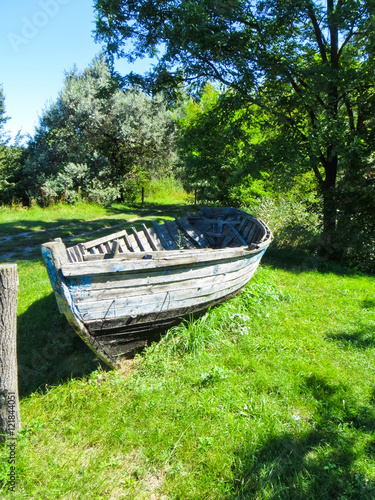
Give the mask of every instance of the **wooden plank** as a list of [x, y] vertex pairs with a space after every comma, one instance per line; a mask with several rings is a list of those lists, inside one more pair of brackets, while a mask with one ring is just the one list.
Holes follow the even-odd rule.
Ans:
[[141, 231], [137, 231], [137, 233], [145, 252], [152, 253], [153, 251], [142, 229]]
[[111, 252], [113, 255], [117, 255], [119, 253], [120, 249], [120, 242], [118, 240], [114, 240], [113, 243], [112, 247]]
[[63, 276], [81, 276], [97, 274], [108, 274], [114, 272], [122, 272], [135, 271], [148, 272], [148, 270], [158, 268], [168, 268], [189, 266], [196, 263], [203, 262], [210, 262], [216, 259], [215, 265], [222, 261], [236, 257], [242, 257], [249, 254], [255, 255], [262, 250], [249, 250], [240, 248], [232, 248], [217, 250], [198, 252], [186, 257], [165, 257], [157, 259], [143, 260], [125, 260], [123, 254], [119, 254], [117, 258], [107, 259], [91, 262], [65, 264], [62, 268]]
[[[222, 274], [222, 265], [212, 265], [208, 266], [204, 263], [197, 263], [189, 268], [155, 269], [148, 270], [147, 274], [135, 271], [117, 274], [92, 275], [89, 277], [80, 277], [70, 278], [69, 288], [72, 294], [79, 296], [99, 290], [111, 289], [115, 294], [119, 288], [133, 288], [135, 293], [137, 293], [136, 289], [143, 287], [151, 287], [161, 285], [177, 283], [182, 283], [198, 279], [203, 279]], [[245, 272], [244, 270], [258, 261], [246, 258], [226, 261], [225, 269], [227, 273]]]
[[112, 253], [112, 245], [111, 243], [115, 240], [111, 240], [111, 242], [108, 242], [103, 243], [103, 245], [105, 248], [107, 253]]
[[[243, 238], [243, 232], [248, 222], [246, 219], [242, 219], [241, 223], [238, 229], [238, 231], [242, 236]], [[246, 242], [245, 244], [247, 244]]]
[[169, 247], [168, 243], [167, 242], [164, 237], [163, 233], [161, 232], [160, 227], [155, 220], [154, 222], [153, 220], [153, 226], [156, 233], [164, 249], [165, 247], [166, 251]]
[[259, 240], [262, 233], [263, 232], [261, 227], [258, 227], [255, 233], [254, 232], [253, 241], [254, 243], [258, 243]]
[[81, 262], [83, 259], [79, 248], [75, 245], [69, 249], [70, 251], [70, 255], [73, 260], [73, 262]]
[[128, 238], [127, 238], [129, 242], [131, 248], [133, 248], [135, 252], [137, 251], [137, 247], [138, 247], [137, 243], [133, 234], [129, 233], [128, 234]]
[[126, 231], [123, 231], [123, 235], [122, 236], [126, 245], [127, 248], [130, 252], [134, 252], [134, 249], [129, 239], [129, 237]]
[[89, 241], [84, 243], [85, 248], [88, 250], [93, 247], [95, 247], [103, 243], [114, 240], [114, 239], [118, 239], [122, 237], [126, 234], [126, 230], [121, 230], [121, 231], [114, 233], [108, 235], [94, 240]]
[[131, 228], [136, 241], [139, 248], [141, 252], [144, 252], [145, 250], [144, 246], [143, 246], [139, 236], [135, 228], [133, 227]]
[[154, 227], [147, 228], [149, 233], [152, 238], [157, 249], [157, 251], [165, 251], [165, 250], [154, 228]]
[[213, 296], [220, 294], [224, 296], [239, 287], [243, 287], [250, 279], [251, 275], [238, 280], [234, 280], [233, 283], [228, 283], [226, 287], [210, 286], [204, 289], [190, 289], [189, 295], [184, 294], [182, 290], [171, 293], [167, 292], [147, 297], [140, 301], [139, 297], [135, 298], [123, 297], [108, 300], [86, 301], [76, 304], [75, 307], [81, 319], [89, 321], [97, 319], [129, 317], [153, 313], [199, 304], [203, 304]]
[[177, 224], [173, 221], [164, 221], [164, 226], [167, 230], [172, 239], [179, 249], [183, 249], [184, 247], [182, 236], [178, 229], [178, 228]]
[[162, 226], [157, 224], [156, 221], [153, 221], [153, 225], [159, 239], [166, 250], [173, 250], [178, 249], [178, 247], [174, 241], [172, 239], [166, 229]]
[[144, 315], [133, 318], [120, 318], [104, 322], [100, 320], [92, 321], [87, 321], [86, 324], [92, 334], [103, 333], [108, 327], [112, 332], [114, 328], [125, 333], [129, 328], [132, 332], [136, 332], [137, 327], [139, 324], [143, 332], [147, 323], [149, 326], [149, 331], [152, 331], [154, 325], [157, 320], [158, 329], [162, 323], [169, 324], [173, 320], [184, 317], [188, 318], [192, 315], [196, 316], [204, 312], [210, 307], [212, 307], [236, 295], [240, 290], [239, 288], [232, 293], [222, 297], [218, 297], [208, 301], [203, 304], [194, 305], [189, 307], [184, 307], [168, 311], [162, 311], [156, 315], [154, 314]]
[[150, 233], [148, 229], [145, 225], [146, 224], [142, 224], [142, 228], [145, 235], [148, 241], [150, 246], [153, 251], [157, 251], [158, 249], [153, 239], [150, 234]]
[[188, 222], [186, 218], [180, 219], [175, 218], [177, 224], [184, 232], [191, 241], [199, 248], [206, 248], [210, 246], [207, 240], [204, 235], [191, 225]]
[[232, 231], [232, 226], [229, 226], [229, 224], [225, 230], [224, 229], [223, 235], [224, 237], [222, 242], [220, 246], [221, 249], [223, 249], [229, 246], [229, 245], [234, 238], [235, 236], [233, 232]]
[[88, 253], [84, 245], [80, 243], [79, 245], [78, 243], [78, 246], [82, 255], [83, 256], [87, 254]]
[[70, 287], [70, 293], [77, 304], [89, 300], [91, 301], [109, 299], [113, 298], [118, 299], [127, 297], [131, 299], [138, 296], [140, 300], [147, 300], [147, 297], [156, 297], [158, 294], [167, 292], [172, 293], [181, 292], [188, 296], [190, 290], [197, 289], [201, 290], [209, 285], [221, 287], [224, 283], [228, 283], [241, 278], [249, 274], [258, 263], [256, 262], [248, 266], [237, 269], [231, 271], [227, 268], [222, 268], [221, 273], [212, 273], [203, 278], [197, 275], [195, 279], [174, 280], [170, 275], [170, 280], [165, 282], [149, 284], [145, 283], [135, 286], [125, 282], [121, 288], [98, 288], [74, 286]]
[[176, 222], [174, 221], [165, 221], [165, 226], [178, 247], [181, 249], [195, 249], [196, 245], [192, 243], [190, 239], [186, 237], [184, 233], [180, 230]]
[[237, 239], [241, 245], [246, 246], [247, 244], [243, 237], [241, 235], [234, 226], [233, 228], [232, 226], [232, 231], [236, 236]]
[[127, 249], [124, 238], [123, 237], [116, 240], [117, 241], [118, 241], [120, 246], [119, 249], [119, 253], [123, 253], [129, 250]]
[[254, 221], [248, 221], [248, 223], [244, 230], [243, 231], [243, 236], [247, 243], [251, 243], [251, 241], [249, 238], [250, 231], [251, 231], [254, 226]]
[[69, 248], [67, 250], [67, 254], [70, 262], [73, 263], [77, 262], [77, 260], [73, 249]]
[[254, 223], [249, 232], [246, 239], [248, 243], [249, 244], [253, 242], [254, 240], [254, 235], [256, 232], [258, 228], [257, 224]]
[[80, 315], [83, 321], [99, 319], [103, 318], [107, 319], [125, 317], [141, 316], [145, 314], [153, 313], [157, 314], [165, 310], [178, 309], [184, 307], [188, 307], [204, 303], [220, 296], [224, 297], [237, 289], [241, 288], [249, 281], [250, 277], [246, 276], [229, 284], [225, 289], [213, 286], [198, 290], [190, 290], [189, 294], [184, 293], [183, 291], [173, 294], [167, 292], [150, 297], [146, 297], [141, 301], [137, 298], [132, 299], [126, 298], [122, 299], [86, 302], [80, 304], [76, 304], [76, 308]]

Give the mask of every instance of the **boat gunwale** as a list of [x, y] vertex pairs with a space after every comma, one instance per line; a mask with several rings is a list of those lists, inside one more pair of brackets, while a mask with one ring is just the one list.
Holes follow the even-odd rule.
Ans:
[[[182, 254], [174, 256], [167, 255], [171, 252], [165, 251], [165, 257], [146, 259], [131, 259], [115, 256], [111, 258], [73, 263], [65, 263], [60, 266], [61, 272], [64, 277], [82, 276], [96, 274], [109, 274], [134, 270], [141, 271], [145, 271], [156, 268], [181, 267], [197, 263], [208, 263], [213, 265], [225, 260], [254, 256], [266, 249], [269, 244], [269, 240], [249, 251], [246, 246], [236, 247], [233, 248], [229, 247], [222, 249], [198, 249], [193, 253], [188, 251], [190, 255]], [[152, 255], [151, 252], [144, 255]]]

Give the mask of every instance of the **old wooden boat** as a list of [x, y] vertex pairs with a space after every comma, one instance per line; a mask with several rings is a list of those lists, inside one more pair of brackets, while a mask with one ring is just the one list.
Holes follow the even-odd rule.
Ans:
[[155, 221], [150, 228], [143, 224], [141, 229], [123, 230], [104, 237], [67, 248], [61, 239], [42, 244], [42, 253], [59, 308], [73, 328], [97, 355], [101, 359], [113, 368], [122, 357], [129, 356], [147, 343], [153, 334], [164, 331], [185, 317], [201, 314], [209, 308], [235, 295], [247, 284], [257, 268], [261, 258], [272, 239], [272, 234], [264, 222], [245, 212], [234, 208], [205, 208], [198, 213], [159, 224]]

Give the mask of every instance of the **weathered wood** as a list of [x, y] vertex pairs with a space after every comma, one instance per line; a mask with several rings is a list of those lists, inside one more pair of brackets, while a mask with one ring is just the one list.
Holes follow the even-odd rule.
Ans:
[[111, 252], [114, 256], [118, 255], [120, 250], [120, 242], [118, 240], [114, 240], [113, 243], [112, 247]]
[[104, 341], [106, 331], [112, 332], [115, 330], [124, 332], [129, 331], [136, 332], [139, 324], [144, 332], [148, 323], [149, 329], [152, 332], [154, 322], [157, 321], [159, 325], [164, 322], [165, 323], [173, 321], [178, 322], [179, 318], [190, 317], [190, 315], [205, 312], [208, 308], [220, 303], [225, 299], [235, 296], [241, 290], [241, 286], [223, 295], [217, 294], [217, 297], [211, 297], [206, 301], [204, 305], [200, 304], [190, 304], [180, 308], [171, 310], [164, 310], [155, 315], [155, 313], [143, 313], [140, 315], [127, 318], [119, 318], [113, 319], [88, 321], [87, 325], [94, 336], [100, 332], [103, 337], [99, 337]]
[[249, 231], [248, 229], [247, 234], [244, 235], [244, 237], [248, 243], [253, 242], [253, 236], [256, 230], [257, 232], [258, 228], [258, 225], [253, 222], [252, 224], [249, 224]]
[[199, 248], [205, 248], [209, 247], [209, 243], [201, 232], [197, 231], [194, 227], [189, 224], [186, 218], [179, 219], [175, 218], [176, 222], [178, 225], [184, 232], [191, 241]]
[[249, 254], [255, 254], [259, 250], [246, 250], [239, 248], [225, 248], [221, 253], [220, 250], [209, 252], [205, 250], [186, 256], [172, 257], [164, 256], [157, 259], [127, 259], [122, 256], [125, 254], [119, 254], [118, 258], [108, 259], [104, 259], [100, 261], [89, 261], [81, 263], [69, 263], [63, 266], [62, 271], [63, 276], [67, 277], [76, 276], [85, 276], [90, 275], [137, 271], [147, 272], [151, 269], [160, 268], [176, 268], [180, 266], [189, 266], [196, 263], [203, 262], [208, 262], [212, 259], [223, 261], [236, 257], [240, 257]]
[[60, 274], [61, 267], [67, 260], [67, 256], [64, 243], [52, 242], [42, 245], [42, 253], [50, 280], [56, 299], [60, 313], [64, 314], [70, 325], [82, 339], [95, 353], [101, 359], [111, 367], [115, 367], [115, 361], [107, 350], [104, 345], [95, 340], [91, 335], [83, 322], [77, 317], [70, 293], [69, 288], [65, 282], [61, 281]]
[[175, 280], [173, 274], [169, 274], [169, 279], [159, 282], [155, 281], [148, 283], [134, 285], [135, 280], [131, 280], [129, 284], [124, 280], [122, 288], [115, 288], [106, 286], [100, 287], [86, 287], [86, 291], [83, 286], [71, 287], [71, 293], [77, 303], [77, 307], [81, 302], [88, 301], [98, 301], [106, 299], [121, 298], [127, 298], [131, 299], [138, 296], [138, 300], [148, 300], [147, 297], [151, 297], [151, 300], [156, 300], [157, 294], [168, 292], [172, 294], [176, 292], [181, 292], [186, 295], [192, 290], [199, 289], [197, 295], [208, 286], [214, 286], [219, 287], [236, 279], [240, 279], [253, 270], [245, 259], [243, 267], [235, 266], [234, 263], [219, 269], [219, 273], [212, 268], [210, 273], [206, 271], [205, 276], [199, 276], [198, 271], [195, 278]]
[[149, 313], [158, 314], [164, 310], [172, 311], [177, 308], [193, 305], [201, 305], [203, 308], [205, 303], [208, 299], [224, 295], [229, 291], [233, 291], [238, 288], [242, 288], [249, 280], [249, 276], [247, 273], [232, 280], [217, 279], [203, 286], [187, 287], [182, 290], [169, 290], [161, 292], [157, 292], [141, 296], [120, 296], [113, 298], [97, 300], [86, 300], [82, 302], [77, 302], [76, 307], [77, 312], [81, 317], [83, 321], [86, 321], [103, 318], [110, 319], [120, 317], [132, 317]]
[[[53, 242], [42, 246], [43, 255], [60, 310], [65, 314], [70, 324], [97, 355], [111, 366], [115, 365], [118, 357], [138, 349], [148, 341], [145, 335], [167, 328], [179, 321], [180, 316], [192, 314], [201, 314], [211, 305], [215, 305], [234, 295], [246, 285], [258, 266], [261, 257], [272, 239], [271, 233], [262, 221], [236, 209], [210, 209], [203, 209], [199, 215], [167, 222], [159, 226], [155, 220], [151, 229], [143, 225], [140, 231], [132, 227], [132, 234], [123, 231], [68, 249], [60, 242]], [[229, 246], [221, 249], [217, 247], [224, 244]]]
[[156, 251], [160, 251], [165, 250], [158, 236], [156, 231], [155, 231], [154, 227], [150, 227], [149, 226], [148, 231], [153, 240], [156, 247]]
[[153, 221], [153, 226], [162, 245], [164, 249], [168, 250], [169, 248], [170, 250], [170, 246], [164, 235], [161, 230], [160, 226], [158, 225], [156, 221]]
[[220, 247], [223, 249], [229, 246], [233, 240], [236, 236], [236, 235], [233, 230], [234, 229], [233, 226], [229, 226], [229, 224], [224, 233], [225, 236], [222, 242]]
[[142, 228], [145, 235], [148, 241], [150, 246], [153, 251], [157, 251], [158, 249], [148, 229], [145, 225], [146, 224], [142, 224]]
[[245, 240], [237, 230], [234, 226], [231, 227], [232, 231], [235, 235], [241, 246], [242, 245], [247, 245], [247, 242]]
[[177, 224], [173, 221], [164, 221], [164, 225], [174, 242], [180, 250], [181, 249], [188, 247], [189, 248], [193, 247], [194, 249], [195, 247], [193, 244], [187, 245], [186, 237], [185, 239], [182, 234], [179, 230]]
[[132, 228], [133, 234], [137, 243], [138, 246], [141, 252], [144, 252], [145, 250], [144, 246], [143, 246], [140, 238], [135, 228], [133, 226]]
[[20, 428], [20, 418], [18, 394], [17, 351], [16, 346], [17, 324], [17, 295], [18, 285], [17, 264], [7, 264], [5, 265], [0, 265], [0, 442], [4, 442], [7, 440], [15, 439]]
[[99, 238], [84, 243], [85, 248], [88, 250], [93, 247], [97, 247], [99, 245], [108, 241], [111, 241], [115, 239], [119, 239], [126, 235], [126, 230], [122, 230], [115, 233]]
[[168, 231], [165, 227], [164, 225], [154, 224], [154, 227], [160, 239], [162, 240], [164, 248], [169, 251], [178, 250], [179, 250], [179, 247], [170, 235]]

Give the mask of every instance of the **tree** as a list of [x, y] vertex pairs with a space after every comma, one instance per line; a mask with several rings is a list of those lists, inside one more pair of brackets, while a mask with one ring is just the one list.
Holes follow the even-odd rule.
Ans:
[[245, 105], [255, 105], [266, 113], [275, 131], [274, 137], [283, 135], [280, 155], [274, 147], [269, 158], [282, 162], [293, 154], [297, 156], [299, 166], [314, 172], [323, 201], [323, 223], [325, 247], [332, 252], [340, 202], [338, 190], [338, 181], [346, 183], [345, 178], [361, 176], [366, 170], [374, 139], [375, 71], [375, 5], [373, 0], [328, 0], [324, 2], [309, 0], [286, 1], [282, 0], [200, 0], [165, 0], [157, 2], [150, 0], [96, 0], [95, 4], [98, 15], [96, 32], [98, 40], [105, 43], [108, 54], [132, 59], [160, 51], [160, 59], [153, 72], [145, 76], [146, 83], [178, 85], [183, 81], [201, 85], [208, 80], [220, 82], [233, 91]]
[[5, 141], [4, 130], [4, 126], [8, 118], [5, 113], [5, 98], [3, 90], [3, 89], [0, 85], [0, 143], [2, 143]]
[[223, 92], [208, 82], [199, 100], [189, 99], [185, 105], [183, 117], [179, 120], [180, 130], [180, 153], [185, 166], [184, 173], [184, 182], [188, 190], [194, 189], [201, 198], [212, 199], [218, 201], [222, 204], [239, 205], [244, 201], [238, 196], [238, 187], [245, 182], [243, 178], [247, 178], [247, 183], [254, 181], [262, 185], [262, 170], [256, 167], [253, 160], [255, 147], [261, 139], [260, 134], [260, 121], [253, 125], [249, 117], [253, 118], [256, 114], [252, 106], [248, 109], [241, 106], [241, 102], [232, 94]]
[[172, 169], [175, 161], [175, 122], [171, 113], [166, 108], [160, 95], [153, 98], [136, 89], [122, 89], [121, 82], [112, 75], [104, 58], [101, 54], [82, 72], [74, 69], [66, 75], [64, 86], [57, 99], [42, 115], [38, 129], [28, 148], [29, 155], [24, 168], [25, 181], [30, 197], [39, 199], [46, 204], [55, 199], [63, 199], [72, 202], [81, 195], [94, 201], [109, 202], [129, 194], [129, 186], [134, 186], [137, 179], [145, 179], [145, 173], [156, 175]]
[[22, 137], [19, 132], [11, 145], [10, 140], [4, 128], [5, 124], [9, 118], [5, 115], [5, 98], [2, 87], [0, 87], [0, 203], [11, 203], [14, 198], [21, 198], [21, 193], [17, 185], [20, 181], [22, 177], [22, 168], [24, 157], [24, 148], [22, 145]]

